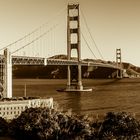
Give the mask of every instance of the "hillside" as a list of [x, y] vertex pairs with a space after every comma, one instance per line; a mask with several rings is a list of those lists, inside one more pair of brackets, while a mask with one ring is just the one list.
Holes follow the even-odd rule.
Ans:
[[[67, 78], [67, 66], [14, 66], [13, 69], [13, 77], [16, 78], [46, 78], [50, 79], [55, 78], [62, 79]], [[84, 66], [83, 68], [82, 66], [82, 77], [85, 78], [103, 78], [116, 77], [116, 72], [115, 70], [110, 68], [106, 68], [88, 67]], [[123, 63], [123, 67], [126, 71], [125, 72], [125, 76], [128, 77], [139, 77], [140, 73], [140, 67], [135, 66], [129, 63]], [[115, 62], [100, 60], [99, 58], [98, 60], [92, 59], [84, 59], [84, 61], [91, 62], [98, 62], [106, 64], [110, 64], [112, 63], [114, 64]], [[67, 56], [65, 55], [57, 55], [49, 58], [56, 59], [67, 59]], [[75, 77], [77, 74], [77, 68], [76, 66], [72, 66], [71, 69], [72, 73], [72, 77]], [[71, 59], [75, 59], [77, 58], [73, 58]]]
[[126, 69], [126, 73], [130, 76], [128, 77], [140, 77], [140, 67], [134, 65], [129, 63], [123, 63], [123, 68]]

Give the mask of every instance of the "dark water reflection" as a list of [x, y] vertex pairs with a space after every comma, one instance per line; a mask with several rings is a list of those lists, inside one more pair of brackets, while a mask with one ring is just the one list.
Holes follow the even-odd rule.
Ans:
[[14, 96], [23, 96], [24, 94], [24, 85], [26, 82], [27, 88], [27, 95], [30, 96], [35, 96], [33, 95], [44, 97], [53, 97], [55, 101], [57, 101], [64, 110], [71, 109], [73, 110], [71, 111], [81, 114], [89, 113], [88, 114], [94, 113], [96, 114], [103, 115], [109, 111], [124, 111], [131, 112], [135, 113], [138, 118], [140, 118], [140, 79], [133, 79], [111, 80], [83, 80], [83, 84], [84, 86], [93, 88], [93, 92], [71, 93], [57, 92], [56, 90], [60, 88], [64, 88], [66, 85], [66, 80], [60, 80], [28, 79], [18, 79], [14, 80], [13, 81], [13, 90]]

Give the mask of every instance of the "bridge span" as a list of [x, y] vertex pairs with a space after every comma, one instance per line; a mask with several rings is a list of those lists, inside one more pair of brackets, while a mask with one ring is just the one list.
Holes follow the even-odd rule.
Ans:
[[89, 62], [82, 60], [81, 61], [75, 60], [57, 59], [44, 58], [38, 57], [34, 57], [18, 56], [12, 56], [12, 65], [67, 65], [65, 66], [70, 65], [78, 65], [80, 64], [82, 66], [88, 66], [103, 67], [111, 68], [120, 70], [122, 69], [118, 66], [117, 65], [116, 63], [114, 64], [103, 63], [99, 62], [101, 63], [97, 62], [90, 62], [89, 60]]
[[[83, 91], [84, 89], [82, 83], [82, 74], [81, 67], [84, 66], [103, 67], [112, 68], [116, 70], [117, 72], [117, 76], [121, 78], [122, 78], [121, 52], [120, 49], [117, 49], [116, 54], [116, 65], [112, 63], [113, 64], [95, 62], [85, 61], [81, 59], [81, 41], [80, 34], [81, 36], [80, 23], [80, 18], [79, 14], [80, 14], [79, 8], [79, 4], [68, 4], [67, 9], [67, 59], [54, 59], [43, 57], [20, 56], [12, 55], [19, 51], [32, 44], [36, 41], [37, 41], [49, 32], [52, 28], [49, 30], [40, 34], [36, 38], [25, 44], [20, 46], [17, 45], [17, 43], [24, 40], [25, 38], [25, 42], [27, 41], [27, 37], [34, 36], [34, 33], [39, 34], [37, 33], [41, 33], [42, 29], [41, 27], [38, 29], [11, 44], [6, 47], [2, 48], [4, 49], [4, 55], [0, 55], [0, 79], [2, 83], [4, 89], [3, 92], [3, 97], [8, 97], [8, 98], [12, 97], [12, 65], [66, 65], [67, 67], [67, 82], [66, 91]], [[71, 67], [75, 65], [77, 65], [77, 84], [73, 83], [71, 75], [72, 75]], [[9, 52], [8, 47], [13, 46], [11, 45], [20, 47], [16, 49], [16, 50], [11, 53]], [[74, 61], [72, 58], [72, 50], [76, 50], [77, 54], [76, 58]], [[73, 84], [75, 84], [74, 88]], [[30, 50], [33, 51], [33, 50], [34, 49]], [[44, 30], [44, 25], [43, 28]], [[90, 50], [91, 52], [91, 47]]]

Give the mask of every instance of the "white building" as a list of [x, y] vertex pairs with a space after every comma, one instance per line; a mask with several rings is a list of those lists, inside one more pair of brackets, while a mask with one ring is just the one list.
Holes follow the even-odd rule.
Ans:
[[7, 119], [12, 119], [19, 116], [21, 113], [21, 112], [25, 111], [25, 109], [29, 108], [33, 107], [32, 108], [40, 107], [44, 108], [42, 107], [47, 107], [51, 109], [53, 108], [53, 98], [49, 98], [45, 99], [34, 99], [18, 100], [12, 100], [12, 99], [0, 101], [0, 117]]

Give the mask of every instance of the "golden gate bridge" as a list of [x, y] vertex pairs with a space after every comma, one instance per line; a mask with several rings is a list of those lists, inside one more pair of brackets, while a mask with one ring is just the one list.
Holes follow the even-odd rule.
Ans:
[[[66, 7], [67, 15], [67, 44], [65, 48], [67, 48], [67, 59], [51, 59], [50, 57], [46, 57], [49, 52], [50, 49], [51, 52], [55, 52], [55, 48], [54, 46], [55, 42], [54, 38], [50, 38], [54, 35], [53, 31], [57, 28], [58, 24], [58, 23], [53, 24], [49, 29], [48, 24], [44, 24], [30, 33], [10, 44], [0, 49], [0, 50], [4, 52], [0, 57], [0, 78], [3, 88], [4, 88], [3, 93], [3, 97], [11, 98], [12, 96], [12, 65], [65, 65], [68, 67], [67, 78], [67, 86], [65, 91], [84, 91], [83, 84], [82, 86], [81, 67], [83, 66], [104, 67], [111, 68], [115, 70], [116, 70], [117, 79], [118, 78], [122, 78], [122, 70], [123, 70], [121, 66], [121, 49], [116, 49], [116, 62], [117, 63], [113, 64], [94, 62], [88, 62], [81, 59], [81, 42], [82, 44], [81, 38], [82, 38], [86, 45], [88, 50], [90, 51], [93, 56], [93, 57], [97, 59], [94, 52], [91, 48], [82, 31], [80, 25], [80, 8], [79, 4], [68, 4], [67, 9]], [[75, 65], [76, 67], [77, 65], [78, 76], [77, 81], [74, 87], [73, 86], [73, 82], [71, 78], [71, 67]], [[87, 23], [84, 16], [83, 16], [85, 23], [86, 26], [90, 36], [98, 52], [102, 59], [103, 59], [102, 55], [97, 46], [91, 34], [87, 25]], [[73, 50], [75, 50], [77, 55], [76, 54], [76, 59], [72, 60], [72, 54]], [[41, 40], [45, 40], [45, 43], [43, 41]], [[61, 38], [60, 35], [59, 38]], [[52, 46], [52, 51], [51, 49]]]

